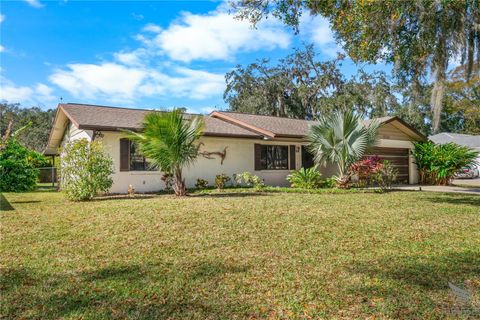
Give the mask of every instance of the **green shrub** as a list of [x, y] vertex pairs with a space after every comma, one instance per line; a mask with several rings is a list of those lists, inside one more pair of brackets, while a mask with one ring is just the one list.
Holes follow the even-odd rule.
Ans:
[[226, 185], [231, 179], [228, 175], [224, 174], [218, 174], [220, 175], [216, 175], [215, 181], [215, 185], [218, 190], [220, 190], [224, 189]]
[[195, 187], [200, 189], [204, 189], [208, 187], [208, 181], [204, 179], [198, 178], [195, 184]]
[[235, 179], [238, 184], [244, 184], [250, 187], [253, 187], [258, 190], [263, 189], [265, 186], [263, 179], [258, 176], [251, 173], [247, 171], [244, 172], [239, 174], [235, 174]]
[[330, 177], [323, 180], [321, 182], [320, 187], [323, 188], [332, 188], [336, 187], [337, 183], [337, 181], [335, 177]]
[[321, 177], [321, 173], [318, 171], [316, 166], [311, 168], [306, 169], [302, 167], [298, 170], [293, 171], [292, 173], [287, 176], [287, 180], [291, 183], [291, 188], [297, 188], [312, 189], [320, 187], [322, 182]]
[[415, 147], [413, 153], [419, 171], [420, 183], [425, 184], [431, 184], [444, 185], [448, 184], [453, 177], [455, 173], [463, 167], [476, 163], [475, 159], [477, 158], [479, 153], [468, 147], [458, 145], [454, 143], [450, 143], [441, 145], [437, 145], [430, 141], [426, 142], [420, 143], [415, 143]]
[[10, 138], [2, 148], [0, 152], [0, 192], [22, 192], [34, 190], [36, 185], [37, 180], [39, 173], [38, 167], [45, 166], [48, 162], [44, 156], [34, 151], [28, 149], [21, 145], [17, 140]]
[[391, 187], [393, 183], [397, 178], [398, 174], [398, 170], [392, 166], [390, 162], [386, 160], [385, 160], [381, 162], [381, 166], [379, 166], [379, 168], [373, 175], [373, 181], [379, 186], [381, 191], [385, 191], [391, 189]]
[[100, 192], [107, 192], [113, 183], [111, 176], [113, 173], [113, 162], [110, 156], [106, 154], [100, 141], [89, 142], [87, 139], [79, 139], [67, 144], [62, 151], [60, 171], [61, 182], [60, 183], [61, 188], [69, 199], [75, 201], [91, 199]]

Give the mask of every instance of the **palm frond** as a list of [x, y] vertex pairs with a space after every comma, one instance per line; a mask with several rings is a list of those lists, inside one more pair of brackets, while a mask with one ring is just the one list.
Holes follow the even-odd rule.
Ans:
[[341, 175], [346, 173], [350, 164], [362, 157], [366, 153], [367, 149], [376, 143], [377, 135], [379, 124], [377, 121], [373, 121], [367, 126], [363, 125], [362, 116], [349, 112], [336, 112], [327, 117], [323, 117], [319, 119], [319, 123], [311, 127], [308, 137], [310, 144], [309, 149], [314, 156], [314, 161], [318, 164], [324, 165], [328, 162], [337, 163]]

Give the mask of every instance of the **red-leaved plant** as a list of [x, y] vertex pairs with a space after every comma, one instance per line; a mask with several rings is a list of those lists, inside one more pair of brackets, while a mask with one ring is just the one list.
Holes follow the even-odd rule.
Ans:
[[351, 165], [349, 171], [351, 175], [357, 175], [359, 180], [369, 185], [372, 175], [378, 172], [382, 167], [382, 161], [380, 157], [376, 156], [367, 156], [357, 161]]

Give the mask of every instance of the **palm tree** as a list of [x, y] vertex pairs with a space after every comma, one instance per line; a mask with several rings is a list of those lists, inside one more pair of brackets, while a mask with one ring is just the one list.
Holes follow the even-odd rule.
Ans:
[[141, 132], [128, 131], [127, 137], [138, 144], [140, 150], [147, 159], [156, 167], [165, 172], [173, 174], [175, 182], [173, 188], [176, 196], [182, 196], [186, 195], [186, 189], [185, 180], [182, 174], [182, 170], [193, 163], [197, 159], [199, 146], [196, 142], [202, 134], [203, 122], [200, 117], [195, 117], [191, 119], [187, 119], [184, 115], [183, 110], [175, 109], [170, 112], [153, 112], [146, 115], [143, 121]]
[[336, 178], [338, 187], [347, 187], [351, 177], [349, 173], [349, 169], [352, 163], [359, 159], [364, 155], [368, 148], [375, 144], [379, 125], [378, 121], [372, 121], [365, 126], [361, 116], [355, 114], [351, 111], [343, 112], [337, 111], [327, 117], [320, 118], [318, 124], [311, 127], [308, 137], [310, 144], [310, 150], [314, 157], [314, 161], [319, 164], [324, 165], [329, 162], [337, 164], [339, 172]]

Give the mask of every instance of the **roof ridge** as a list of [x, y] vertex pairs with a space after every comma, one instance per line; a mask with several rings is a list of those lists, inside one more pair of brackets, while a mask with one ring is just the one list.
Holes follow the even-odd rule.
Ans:
[[257, 114], [243, 112], [233, 111], [217, 111], [216, 109], [216, 112], [223, 113], [230, 113], [248, 115], [255, 116], [270, 117], [284, 119], [291, 120], [310, 121], [314, 121], [316, 120], [311, 120], [295, 118], [292, 118], [284, 116], [269, 115]]
[[[101, 105], [92, 104], [78, 103], [72, 103], [68, 102], [70, 103], [60, 103], [59, 105], [83, 106], [88, 107], [104, 108], [117, 109], [129, 110], [136, 111], [147, 111], [168, 112], [171, 110], [151, 109], [140, 108], [124, 107], [111, 106]], [[185, 112], [185, 114], [190, 115], [200, 115], [204, 116], [203, 114], [197, 113], [189, 113]], [[182, 108], [184, 107], [180, 107], [178, 108]]]

